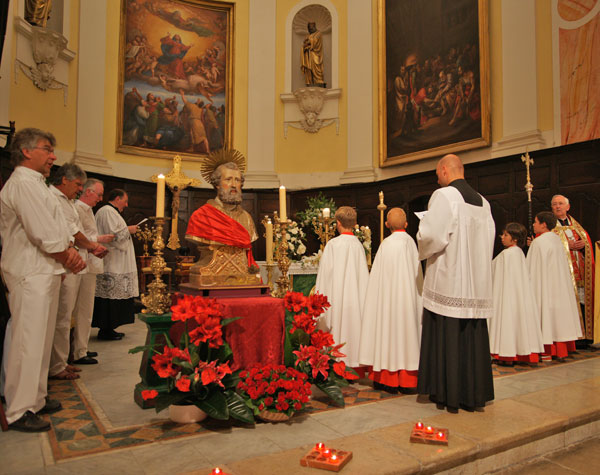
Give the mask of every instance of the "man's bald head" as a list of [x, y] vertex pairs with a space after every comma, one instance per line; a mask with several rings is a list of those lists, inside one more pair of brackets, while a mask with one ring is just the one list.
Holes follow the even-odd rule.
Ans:
[[407, 224], [407, 220], [405, 211], [401, 208], [396, 207], [389, 210], [387, 214], [387, 218], [386, 223], [387, 227], [393, 232], [397, 230], [405, 229]]
[[464, 179], [464, 167], [459, 157], [453, 154], [447, 154], [437, 163], [436, 173], [438, 177], [438, 183], [443, 187], [448, 186], [448, 184], [457, 179]]

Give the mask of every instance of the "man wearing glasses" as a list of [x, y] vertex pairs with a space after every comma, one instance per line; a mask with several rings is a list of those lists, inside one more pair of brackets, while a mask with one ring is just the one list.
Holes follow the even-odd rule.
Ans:
[[[93, 313], [96, 281], [96, 275], [103, 273], [103, 260], [88, 252], [87, 261], [87, 273], [82, 275], [74, 311], [75, 323], [73, 345], [73, 352], [74, 364], [96, 364], [97, 353], [87, 351]], [[104, 244], [111, 242], [114, 238], [114, 234], [99, 235], [94, 215], [93, 208], [103, 199], [104, 185], [99, 179], [89, 178], [83, 186], [83, 190], [79, 198], [75, 203], [83, 229], [83, 233], [87, 236], [89, 240]]]
[[61, 409], [60, 402], [47, 398], [47, 382], [51, 349], [54, 335], [61, 279], [66, 269], [74, 273], [80, 272], [86, 265], [75, 248], [71, 247], [71, 238], [58, 201], [46, 185], [45, 181], [56, 158], [54, 151], [56, 141], [53, 134], [28, 127], [16, 133], [11, 146], [11, 162], [16, 167], [0, 193], [0, 232], [3, 246], [0, 268], [9, 293], [8, 298], [11, 315], [6, 332], [3, 365], [5, 380], [3, 390], [6, 401], [6, 416], [11, 429], [32, 432], [49, 431], [50, 425], [39, 414], [55, 412]]

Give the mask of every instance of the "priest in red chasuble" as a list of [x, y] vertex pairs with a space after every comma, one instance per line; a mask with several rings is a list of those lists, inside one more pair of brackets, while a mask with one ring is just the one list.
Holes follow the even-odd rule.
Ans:
[[580, 306], [580, 314], [583, 333], [583, 337], [587, 342], [600, 343], [600, 321], [594, 321], [594, 264], [593, 247], [589, 235], [579, 223], [568, 213], [570, 206], [568, 198], [562, 195], [556, 195], [552, 198], [551, 205], [554, 216], [557, 220], [557, 224], [553, 231], [560, 237], [565, 249], [565, 253], [570, 262], [570, 267]]
[[[251, 252], [251, 245], [258, 237], [253, 220], [249, 213], [242, 208], [242, 189], [244, 177], [236, 162], [227, 162], [218, 165], [210, 175], [208, 180], [217, 191], [217, 197], [208, 201], [194, 212], [189, 221], [186, 233], [186, 239], [202, 244], [211, 245], [217, 244], [247, 249], [248, 266], [256, 265]], [[200, 256], [200, 263], [208, 262], [213, 255]]]

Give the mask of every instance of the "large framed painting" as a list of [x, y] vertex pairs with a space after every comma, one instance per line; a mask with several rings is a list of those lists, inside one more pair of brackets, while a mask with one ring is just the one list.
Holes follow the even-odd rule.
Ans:
[[380, 166], [388, 166], [489, 145], [490, 141], [488, 8], [488, 0], [378, 0], [379, 115]]
[[122, 0], [121, 11], [117, 135], [117, 151], [139, 155], [171, 158], [175, 152], [187, 160], [204, 156], [232, 142], [233, 72], [232, 67], [234, 4], [223, 2], [196, 0]]

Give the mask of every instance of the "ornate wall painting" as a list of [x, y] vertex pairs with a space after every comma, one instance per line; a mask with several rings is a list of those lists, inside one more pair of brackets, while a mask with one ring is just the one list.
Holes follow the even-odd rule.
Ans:
[[117, 151], [137, 155], [172, 158], [174, 152], [186, 159], [198, 158], [231, 143], [233, 122], [232, 111], [233, 72], [232, 67], [234, 6], [232, 3], [198, 0], [122, 0], [120, 42], [117, 135]]
[[554, 10], [555, 25], [558, 31], [558, 63], [560, 91], [560, 98], [557, 102], [560, 107], [560, 144], [563, 145], [600, 138], [600, 0], [589, 0], [585, 2], [578, 2], [571, 0], [559, 0], [554, 2]]
[[379, 112], [380, 166], [388, 166], [489, 145], [490, 141], [488, 5], [486, 0], [379, 0], [378, 9]]

